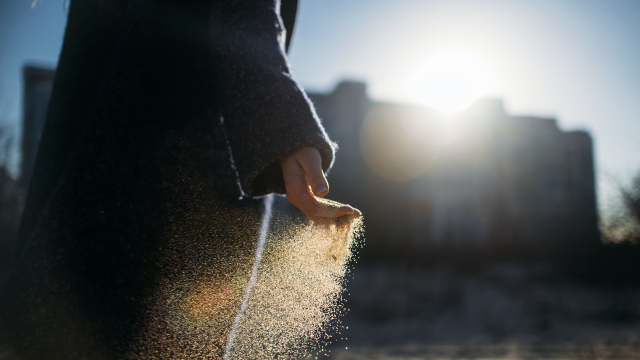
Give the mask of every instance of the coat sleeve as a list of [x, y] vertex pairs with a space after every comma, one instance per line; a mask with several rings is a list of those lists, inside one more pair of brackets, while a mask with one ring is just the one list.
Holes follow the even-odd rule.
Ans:
[[292, 77], [284, 49], [284, 33], [279, 11], [279, 2], [275, 0], [228, 0], [215, 2], [211, 19], [212, 47], [219, 71], [218, 85], [222, 100], [221, 106], [223, 119], [232, 156], [244, 193], [250, 196], [259, 196], [273, 192], [280, 193], [286, 192], [278, 158], [302, 147], [316, 147], [321, 153], [323, 170], [327, 171], [332, 165], [336, 145], [329, 140], [314, 110], [313, 106], [300, 86]]

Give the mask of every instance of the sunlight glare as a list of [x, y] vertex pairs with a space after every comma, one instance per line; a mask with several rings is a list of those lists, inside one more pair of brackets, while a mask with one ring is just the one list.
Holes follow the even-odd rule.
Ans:
[[468, 53], [460, 51], [448, 51], [435, 56], [430, 59], [424, 64], [414, 87], [414, 98], [424, 105], [448, 112], [463, 110], [492, 88], [494, 84], [493, 77], [483, 62], [476, 57]]

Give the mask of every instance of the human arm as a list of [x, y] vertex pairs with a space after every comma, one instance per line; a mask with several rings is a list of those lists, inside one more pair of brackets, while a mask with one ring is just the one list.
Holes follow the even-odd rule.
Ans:
[[211, 29], [214, 57], [218, 69], [218, 85], [221, 96], [221, 108], [230, 149], [243, 192], [250, 196], [259, 196], [274, 192], [284, 194], [285, 188], [279, 158], [304, 147], [315, 147], [321, 154], [323, 171], [328, 170], [332, 163], [336, 146], [328, 138], [310, 102], [302, 89], [292, 77], [283, 47], [283, 29], [275, 0], [228, 0], [215, 2], [212, 11]]
[[[230, 1], [218, 2], [214, 11], [214, 48], [221, 67], [220, 77], [224, 121], [232, 154], [244, 193], [250, 196], [260, 196], [271, 192], [286, 193], [288, 199], [310, 217], [334, 217], [354, 212], [352, 208], [319, 199], [329, 191], [323, 174], [331, 166], [336, 146], [328, 138], [311, 104], [301, 88], [292, 77], [282, 44], [283, 32], [275, 1], [271, 0]], [[317, 191], [323, 182], [328, 190], [313, 194], [309, 188], [309, 184]]]

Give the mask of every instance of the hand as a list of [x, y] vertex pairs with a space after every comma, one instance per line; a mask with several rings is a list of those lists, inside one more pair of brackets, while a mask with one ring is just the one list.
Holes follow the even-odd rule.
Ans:
[[352, 207], [329, 200], [321, 199], [329, 193], [329, 185], [324, 175], [322, 168], [322, 160], [319, 152], [316, 148], [310, 147], [304, 147], [286, 156], [280, 157], [280, 162], [283, 174], [286, 190], [287, 200], [297, 207], [311, 219], [315, 220], [319, 218], [336, 218], [344, 216], [353, 216], [356, 218], [360, 217], [360, 212]]

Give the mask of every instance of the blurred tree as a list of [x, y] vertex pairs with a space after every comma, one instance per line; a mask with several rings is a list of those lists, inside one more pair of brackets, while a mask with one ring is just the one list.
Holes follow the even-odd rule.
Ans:
[[604, 218], [601, 227], [604, 246], [591, 256], [587, 268], [579, 269], [579, 277], [584, 280], [593, 281], [610, 285], [626, 285], [640, 286], [640, 172], [632, 180], [630, 184], [625, 186], [620, 186], [619, 196], [616, 207]]
[[640, 172], [632, 180], [630, 184], [625, 186], [621, 185], [616, 207], [603, 219], [602, 230], [603, 239], [605, 243], [627, 243], [640, 244]]
[[633, 221], [638, 225], [640, 225], [640, 172], [632, 181], [631, 185], [621, 190], [622, 199], [626, 210]]
[[6, 127], [0, 127], [0, 281], [10, 268], [13, 248], [17, 234], [21, 207], [21, 191], [16, 180], [11, 174], [10, 169], [14, 139]]

